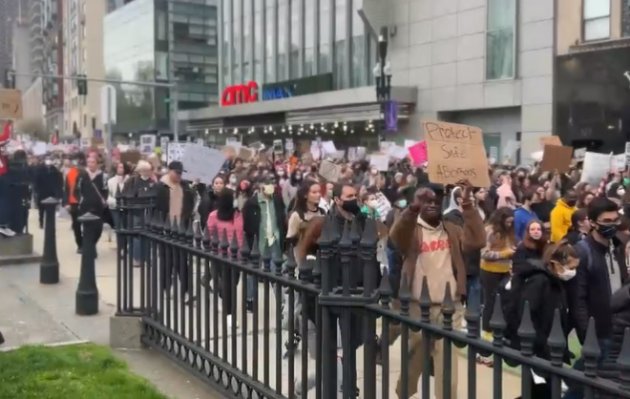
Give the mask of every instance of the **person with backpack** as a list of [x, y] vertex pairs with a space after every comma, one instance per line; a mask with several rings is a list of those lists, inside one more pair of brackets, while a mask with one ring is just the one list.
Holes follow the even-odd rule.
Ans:
[[[510, 346], [516, 349], [520, 349], [518, 330], [523, 314], [525, 303], [529, 304], [531, 318], [536, 335], [533, 348], [535, 356], [545, 359], [550, 359], [550, 351], [547, 343], [553, 324], [555, 311], [559, 311], [564, 337], [566, 339], [571, 329], [568, 300], [566, 292], [565, 283], [576, 276], [579, 263], [577, 252], [573, 246], [564, 240], [556, 244], [551, 244], [545, 249], [541, 267], [533, 263], [523, 264], [513, 275], [507, 284], [500, 290], [503, 310], [505, 314], [507, 327], [504, 335]], [[551, 398], [551, 380], [540, 383], [533, 383], [532, 388], [532, 397], [539, 399]], [[564, 361], [568, 364], [572, 355], [567, 349], [564, 355]]]
[[[572, 280], [568, 287], [570, 315], [580, 343], [584, 344], [589, 318], [594, 318], [598, 342], [601, 350], [600, 361], [608, 356], [611, 343], [612, 327], [612, 315], [611, 302], [612, 294], [621, 288], [628, 280], [625, 246], [618, 237], [618, 230], [621, 220], [617, 204], [613, 201], [605, 197], [596, 197], [589, 206], [588, 215], [592, 229], [588, 236], [576, 244], [580, 264], [578, 270], [576, 278]], [[583, 396], [580, 387], [571, 387], [570, 391], [565, 398], [579, 398]], [[575, 369], [582, 370], [585, 364], [582, 357], [574, 365]]]

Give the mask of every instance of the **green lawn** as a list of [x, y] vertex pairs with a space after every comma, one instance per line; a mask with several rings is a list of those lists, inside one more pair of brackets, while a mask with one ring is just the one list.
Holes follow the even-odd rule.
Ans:
[[25, 399], [32, 398], [41, 399], [126, 399], [167, 399], [145, 380], [131, 373], [124, 362], [114, 357], [109, 348], [90, 344], [56, 347], [27, 346], [14, 351], [0, 353], [0, 399]]

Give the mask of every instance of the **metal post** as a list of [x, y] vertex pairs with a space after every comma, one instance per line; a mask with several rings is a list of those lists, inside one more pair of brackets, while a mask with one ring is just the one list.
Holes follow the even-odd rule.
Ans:
[[79, 315], [93, 315], [98, 313], [98, 289], [96, 283], [95, 268], [96, 246], [98, 224], [102, 222], [99, 217], [88, 212], [78, 219], [83, 226], [83, 233], [84, 233], [80, 275], [78, 287], [76, 293], [75, 312]]
[[107, 142], [106, 140], [107, 146], [108, 156], [106, 161], [107, 171], [111, 170], [112, 162], [113, 141], [112, 134], [112, 110], [110, 109], [112, 101], [111, 95], [112, 89], [111, 91], [108, 87], [107, 92], [107, 103], [106, 107], [107, 119], [106, 128]]
[[179, 109], [178, 102], [178, 89], [176, 85], [171, 88], [171, 92], [172, 112], [173, 133], [174, 137], [174, 142], [179, 142], [179, 132], [178, 113]]
[[56, 206], [60, 203], [57, 199], [50, 197], [40, 202], [45, 208], [45, 232], [43, 254], [42, 261], [40, 265], [40, 284], [55, 284], [59, 282], [59, 265], [56, 246], [56, 235], [55, 218]]

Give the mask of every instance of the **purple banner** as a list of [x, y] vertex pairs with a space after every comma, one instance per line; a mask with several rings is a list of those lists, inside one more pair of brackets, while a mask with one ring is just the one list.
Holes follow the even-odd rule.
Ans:
[[389, 101], [385, 103], [384, 114], [385, 131], [389, 132], [398, 132], [398, 103], [394, 101]]

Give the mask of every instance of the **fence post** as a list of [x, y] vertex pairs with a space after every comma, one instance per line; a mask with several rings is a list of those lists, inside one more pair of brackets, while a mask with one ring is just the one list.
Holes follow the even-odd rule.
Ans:
[[78, 219], [83, 226], [84, 239], [79, 282], [76, 294], [76, 314], [81, 315], [92, 315], [98, 313], [98, 291], [96, 283], [95, 268], [96, 242], [98, 225], [102, 220], [98, 217], [88, 212]]
[[56, 199], [50, 197], [40, 202], [45, 208], [45, 230], [43, 254], [42, 261], [40, 265], [40, 284], [55, 284], [59, 282], [59, 265], [56, 244], [56, 234], [55, 217], [56, 207], [60, 202]]

